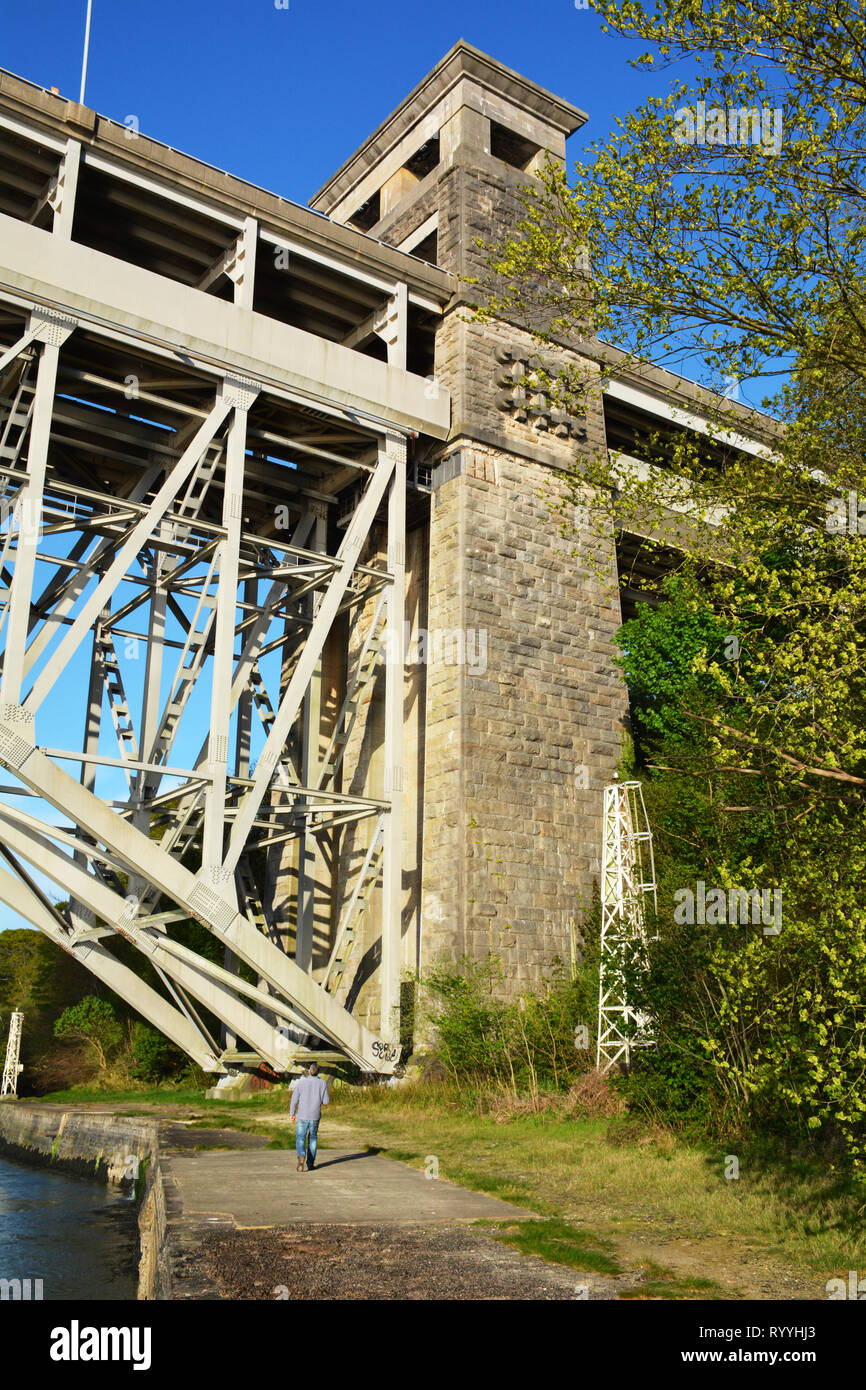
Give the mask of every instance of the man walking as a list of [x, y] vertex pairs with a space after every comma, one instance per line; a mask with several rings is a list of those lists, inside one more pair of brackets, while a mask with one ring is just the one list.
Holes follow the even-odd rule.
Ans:
[[[304, 1171], [306, 1156], [307, 1162], [307, 1171], [313, 1171], [317, 1149], [317, 1134], [322, 1106], [329, 1104], [330, 1098], [326, 1081], [318, 1077], [319, 1066], [314, 1062], [308, 1069], [309, 1074], [300, 1078], [294, 1088], [290, 1106], [290, 1118], [294, 1118], [297, 1110], [296, 1146], [298, 1171]], [[308, 1144], [308, 1156], [305, 1151]]]

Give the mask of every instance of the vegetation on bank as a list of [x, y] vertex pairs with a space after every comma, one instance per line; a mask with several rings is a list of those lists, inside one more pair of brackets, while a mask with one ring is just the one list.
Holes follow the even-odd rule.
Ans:
[[732, 1178], [727, 1145], [686, 1137], [646, 1117], [589, 1115], [587, 1106], [550, 1105], [532, 1114], [490, 1109], [489, 1093], [448, 1082], [400, 1087], [340, 1088], [332, 1118], [383, 1152], [425, 1170], [436, 1155], [440, 1176], [513, 1202], [544, 1217], [563, 1219], [583, 1238], [596, 1239], [619, 1263], [650, 1258], [654, 1249], [686, 1240], [696, 1260], [690, 1273], [717, 1281], [712, 1269], [736, 1251], [739, 1259], [766, 1265], [777, 1297], [791, 1297], [783, 1288], [784, 1270], [800, 1282], [801, 1296], [823, 1297], [825, 1280], [866, 1260], [862, 1192], [816, 1159], [788, 1155], [757, 1143], [739, 1147], [738, 1177]]
[[[18, 1090], [23, 1095], [40, 1095], [50, 1091], [66, 1091], [72, 1087], [138, 1091], [162, 1082], [196, 1088], [205, 1083], [205, 1075], [181, 1052], [73, 959], [36, 930], [25, 929], [0, 931], [0, 1042], [3, 1046], [11, 1010], [20, 1008], [25, 1013], [21, 1055], [24, 1068]], [[120, 958], [132, 950], [121, 940], [113, 948]]]
[[[813, 1137], [733, 1128], [721, 1094], [689, 1108], [682, 1063], [658, 1053], [630, 1077], [600, 1078], [584, 1033], [594, 1042], [598, 973], [597, 909], [586, 922], [580, 960], [555, 966], [543, 989], [508, 1003], [497, 996], [499, 963], [493, 959], [436, 968], [419, 988], [416, 1025], [436, 1042], [417, 1062], [421, 1078], [395, 1085], [367, 1084], [338, 1077], [322, 1134], [323, 1146], [365, 1146], [390, 1157], [436, 1175], [514, 1203], [540, 1217], [530, 1232], [499, 1222], [491, 1233], [528, 1253], [618, 1280], [618, 1296], [643, 1298], [824, 1297], [826, 1281], [866, 1262], [862, 1189], [815, 1152]], [[118, 1086], [109, 1067], [98, 1082], [51, 1093], [46, 1099], [69, 1103], [100, 1101], [131, 1115], [140, 1106], [166, 1105], [196, 1128], [227, 1127], [263, 1134], [274, 1148], [292, 1148], [288, 1087], [275, 1088], [234, 1103], [204, 1101], [203, 1088], [164, 1081], [156, 1087], [140, 1080]], [[106, 1022], [105, 1010], [68, 1010], [68, 1020]], [[681, 1081], [665, 1090], [668, 1073]]]
[[[798, 6], [771, 0], [686, 0], [654, 6], [638, 0], [596, 0], [603, 22], [648, 49], [635, 63], [673, 69], [671, 91], [632, 112], [569, 173], [554, 164], [525, 193], [525, 215], [515, 235], [490, 251], [484, 313], [537, 326], [540, 345], [592, 343], [603, 379], [649, 362], [687, 372], [725, 394], [695, 402], [707, 429], [687, 429], [681, 416], [576, 460], [558, 516], [579, 564], [594, 567], [585, 524], [606, 540], [621, 530], [638, 543], [640, 565], [623, 579], [649, 599], [619, 633], [636, 743], [623, 769], [641, 779], [656, 843], [660, 883], [658, 931], [647, 976], [633, 981], [634, 998], [653, 1018], [659, 1049], [628, 1082], [627, 1104], [736, 1144], [771, 1139], [866, 1181], [866, 680], [862, 658], [866, 624], [866, 319], [866, 88], [866, 20], [859, 5]], [[772, 151], [744, 138], [681, 138], [683, 117], [701, 102], [710, 120], [762, 111], [780, 132]], [[778, 923], [699, 913], [677, 920], [676, 908], [705, 891], [756, 890], [778, 902]], [[563, 406], [598, 388], [579, 357], [544, 387]], [[742, 396], [757, 388], [770, 419], [743, 412]], [[656, 566], [669, 576], [662, 584], [641, 577]]]

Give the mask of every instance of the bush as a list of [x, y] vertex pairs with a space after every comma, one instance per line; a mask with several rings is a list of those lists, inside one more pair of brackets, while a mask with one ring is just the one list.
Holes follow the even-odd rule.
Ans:
[[609, 1077], [592, 1068], [579, 1078], [570, 1088], [567, 1098], [569, 1113], [576, 1118], [605, 1118], [622, 1116], [626, 1109], [626, 1104], [622, 1096], [613, 1088]]
[[157, 1082], [178, 1076], [188, 1063], [185, 1055], [158, 1031], [141, 1022], [136, 1022], [132, 1027], [130, 1048], [132, 1060], [132, 1071], [135, 1076], [147, 1082]]
[[536, 1110], [541, 1090], [565, 1091], [591, 1065], [590, 1042], [594, 1031], [594, 1017], [588, 1017], [587, 1001], [597, 989], [597, 973], [591, 990], [582, 972], [569, 976], [558, 961], [541, 989], [508, 1003], [496, 997], [494, 991], [502, 976], [502, 963], [491, 954], [482, 962], [463, 957], [456, 971], [443, 965], [432, 970], [422, 983], [422, 1006], [435, 1026], [438, 1039], [438, 1055], [449, 1077], [459, 1084], [473, 1086], [494, 1083], [498, 1088], [506, 1087], [513, 1097], [523, 1089], [534, 1099]]

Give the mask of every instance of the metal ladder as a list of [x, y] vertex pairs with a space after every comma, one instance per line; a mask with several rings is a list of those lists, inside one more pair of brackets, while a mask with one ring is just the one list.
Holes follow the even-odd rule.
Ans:
[[[265, 732], [266, 737], [270, 734], [275, 718], [275, 712], [272, 705], [257, 661], [253, 661], [250, 667], [248, 682], [253, 701]], [[283, 759], [281, 765], [285, 771], [290, 784], [297, 787], [301, 785], [293, 765], [290, 759]]]
[[261, 896], [247, 856], [242, 854], [235, 871], [235, 877], [238, 893], [240, 909], [264, 935], [271, 936], [270, 925], [261, 900]]
[[15, 467], [20, 457], [32, 415], [35, 396], [35, 386], [30, 384], [26, 370], [22, 374], [13, 397], [0, 398], [0, 409], [8, 405], [8, 414], [5, 420], [0, 438], [0, 464]]
[[[150, 761], [160, 761], [168, 757], [178, 725], [205, 658], [216, 612], [216, 603], [208, 593], [216, 565], [215, 553], [206, 576], [202, 582], [200, 597], [190, 624], [173, 679], [170, 694], [165, 706], [153, 743]], [[198, 625], [205, 614], [204, 626], [199, 630]]]
[[[212, 441], [208, 446], [190, 478], [183, 496], [173, 509], [175, 519], [188, 518], [192, 521], [199, 515], [210, 486], [223, 455], [223, 441]], [[174, 532], [178, 539], [185, 540], [190, 530], [189, 526], [177, 525]]]
[[359, 657], [354, 678], [349, 684], [346, 695], [337, 717], [334, 729], [322, 765], [318, 785], [320, 789], [335, 781], [356, 721], [359, 708], [365, 694], [376, 675], [384, 632], [387, 593], [382, 591]]

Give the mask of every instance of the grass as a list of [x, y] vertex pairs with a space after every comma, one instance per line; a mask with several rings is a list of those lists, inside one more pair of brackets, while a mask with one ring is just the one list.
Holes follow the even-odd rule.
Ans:
[[[608, 1143], [609, 1120], [565, 1120], [546, 1114], [520, 1116], [505, 1124], [473, 1113], [471, 1098], [441, 1086], [414, 1095], [410, 1089], [371, 1088], [349, 1094], [341, 1090], [334, 1116], [383, 1150], [421, 1166], [429, 1156], [436, 1156], [442, 1177], [512, 1200], [546, 1218], [560, 1218], [613, 1243], [664, 1243], [672, 1238], [734, 1248], [754, 1259], [772, 1259], [802, 1278], [819, 1277], [822, 1284], [839, 1270], [866, 1265], [863, 1194], [828, 1174], [819, 1164], [782, 1162], [768, 1154], [742, 1152], [738, 1180], [725, 1179], [725, 1149], [681, 1141], [668, 1131], [637, 1126], [632, 1142]], [[634, 1296], [648, 1296], [644, 1283]]]
[[618, 1290], [618, 1298], [623, 1300], [672, 1299], [692, 1300], [696, 1299], [718, 1301], [730, 1297], [715, 1281], [679, 1275], [650, 1261], [644, 1261], [643, 1266], [646, 1277], [635, 1285]]
[[40, 1103], [79, 1104], [84, 1103], [102, 1103], [115, 1105], [120, 1103], [198, 1105], [204, 1102], [202, 1091], [186, 1086], [174, 1086], [164, 1085], [138, 1088], [110, 1089], [85, 1084], [26, 1099]]
[[490, 1234], [504, 1243], [513, 1246], [526, 1256], [534, 1256], [550, 1262], [560, 1263], [579, 1270], [614, 1276], [622, 1273], [621, 1265], [611, 1252], [613, 1248], [610, 1242], [601, 1241], [590, 1232], [578, 1230], [560, 1218], [549, 1218], [531, 1222], [506, 1224], [490, 1222], [476, 1223], [490, 1228]]

